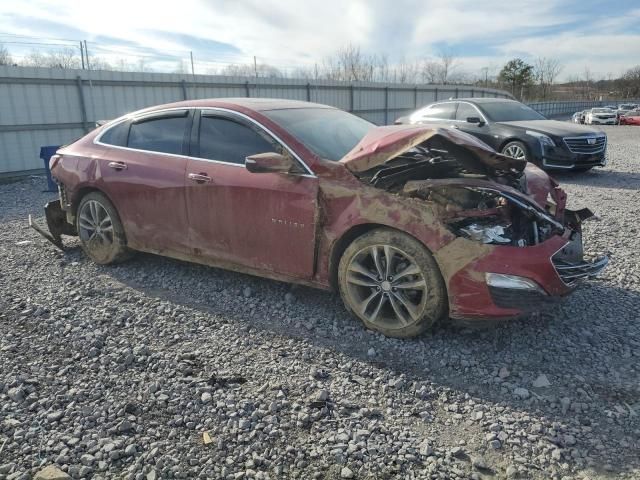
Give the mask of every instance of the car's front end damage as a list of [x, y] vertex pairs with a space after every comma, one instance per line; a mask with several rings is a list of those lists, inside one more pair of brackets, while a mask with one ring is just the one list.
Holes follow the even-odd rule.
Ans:
[[403, 197], [419, 198], [451, 235], [448, 242], [433, 252], [447, 286], [451, 318], [464, 319], [493, 318], [511, 318], [540, 308], [569, 294], [581, 280], [596, 276], [607, 264], [607, 257], [586, 258], [582, 244], [581, 223], [593, 214], [587, 209], [573, 211], [566, 208], [566, 194], [551, 177], [532, 164], [499, 155], [474, 137], [445, 129], [386, 127], [397, 129], [388, 131], [389, 142], [379, 139], [368, 152], [367, 147], [356, 149], [345, 161], [347, 167], [363, 182]]

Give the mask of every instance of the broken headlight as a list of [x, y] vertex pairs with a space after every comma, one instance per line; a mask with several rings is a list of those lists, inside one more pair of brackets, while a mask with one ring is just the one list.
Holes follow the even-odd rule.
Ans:
[[455, 233], [466, 238], [486, 244], [507, 245], [522, 247], [541, 243], [557, 232], [562, 232], [565, 228], [546, 212], [521, 198], [516, 197], [508, 193], [486, 188], [467, 188], [475, 195], [467, 199], [465, 208], [461, 209], [459, 205], [450, 212], [452, 219], [448, 224]]
[[484, 243], [511, 244], [511, 239], [504, 237], [506, 228], [501, 225], [489, 226], [485, 226], [475, 223], [473, 223], [459, 230], [471, 239]]

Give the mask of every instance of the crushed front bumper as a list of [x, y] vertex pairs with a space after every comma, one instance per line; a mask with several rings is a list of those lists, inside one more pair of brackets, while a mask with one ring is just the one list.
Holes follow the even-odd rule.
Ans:
[[75, 236], [77, 233], [73, 225], [67, 222], [67, 214], [62, 208], [60, 200], [56, 200], [47, 203], [44, 208], [48, 232], [35, 222], [30, 215], [28, 216], [29, 225], [59, 249], [64, 250], [61, 235], [66, 235]]
[[[562, 236], [557, 235], [535, 246], [521, 247], [492, 245], [491, 251], [470, 262], [449, 278], [447, 283], [451, 318], [469, 320], [478, 319], [505, 319], [517, 317], [529, 312], [541, 310], [546, 306], [557, 302], [571, 293], [582, 279], [595, 277], [605, 268], [608, 262], [607, 257], [601, 257], [593, 261], [585, 261], [582, 256], [582, 241], [580, 235], [567, 229]], [[495, 273], [529, 280], [539, 287], [529, 290], [489, 286], [485, 278], [486, 273]]]

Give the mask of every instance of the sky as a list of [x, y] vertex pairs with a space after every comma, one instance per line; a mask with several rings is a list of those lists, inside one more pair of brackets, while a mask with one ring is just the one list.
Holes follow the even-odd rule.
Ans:
[[363, 52], [387, 55], [391, 64], [402, 59], [410, 61], [437, 56], [441, 51], [454, 54], [458, 71], [479, 76], [483, 67], [495, 75], [508, 59], [519, 57], [531, 62], [538, 57], [556, 57], [564, 66], [560, 80], [582, 75], [587, 67], [595, 78], [615, 77], [640, 62], [640, 0], [392, 0], [182, 0], [178, 2], [129, 0], [82, 0], [0, 0], [0, 41], [18, 58], [33, 49], [53, 48], [35, 43], [76, 45], [78, 40], [87, 40], [90, 53], [111, 61], [124, 56], [128, 59], [145, 58], [145, 63], [162, 69], [171, 68], [194, 53], [197, 74], [228, 63], [251, 63], [255, 55], [259, 63], [269, 63], [286, 71], [301, 66], [310, 66], [349, 44], [359, 46]]

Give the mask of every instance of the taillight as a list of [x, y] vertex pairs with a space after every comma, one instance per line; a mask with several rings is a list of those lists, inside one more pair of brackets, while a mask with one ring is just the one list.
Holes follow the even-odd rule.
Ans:
[[59, 162], [62, 157], [63, 156], [59, 155], [56, 154], [52, 156], [51, 157], [49, 161], [49, 167], [50, 171], [54, 169], [55, 167]]

